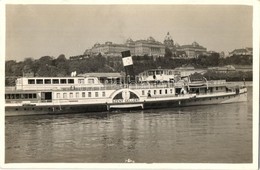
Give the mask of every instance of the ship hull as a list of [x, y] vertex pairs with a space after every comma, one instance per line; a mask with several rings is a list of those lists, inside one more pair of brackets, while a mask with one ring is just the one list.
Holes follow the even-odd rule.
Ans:
[[111, 103], [107, 102], [95, 104], [79, 104], [57, 105], [51, 103], [44, 105], [34, 105], [12, 106], [5, 106], [5, 115], [8, 116], [31, 115], [48, 114], [65, 114], [82, 113], [101, 112], [105, 112], [113, 110], [123, 110], [152, 109], [169, 108], [173, 108], [193, 106], [209, 105], [218, 104], [222, 104], [242, 102], [247, 102], [247, 92], [242, 92], [238, 94], [232, 93], [226, 94], [196, 95], [192, 96], [192, 95], [184, 97], [180, 96], [175, 97], [171, 98], [170, 97], [166, 98], [160, 98], [152, 97], [142, 101], [137, 102], [115, 103]]

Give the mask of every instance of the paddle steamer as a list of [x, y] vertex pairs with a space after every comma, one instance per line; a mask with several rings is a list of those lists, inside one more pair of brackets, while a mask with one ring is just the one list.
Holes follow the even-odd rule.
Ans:
[[207, 81], [205, 78], [201, 81], [193, 82], [187, 77], [181, 77], [179, 72], [169, 69], [154, 69], [145, 71], [137, 76], [133, 74], [133, 63], [129, 51], [123, 52], [123, 63], [126, 69], [126, 77], [121, 79], [117, 82], [112, 83], [102, 82], [96, 77], [90, 76], [56, 77], [22, 77], [17, 79], [15, 87], [6, 87], [5, 92], [5, 116], [23, 115], [46, 114], [84, 113], [91, 112], [103, 112], [118, 109], [149, 109], [166, 108], [199, 105], [222, 104], [226, 103], [241, 102], [247, 101], [247, 89], [243, 86], [233, 86], [228, 84], [225, 80], [211, 81]]

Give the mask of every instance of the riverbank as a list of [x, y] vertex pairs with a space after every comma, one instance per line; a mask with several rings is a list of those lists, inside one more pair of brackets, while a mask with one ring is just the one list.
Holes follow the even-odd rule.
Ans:
[[240, 86], [244, 85], [248, 87], [252, 87], [253, 85], [253, 81], [244, 81], [246, 82], [240, 81], [227, 81], [228, 84], [236, 85], [240, 85]]

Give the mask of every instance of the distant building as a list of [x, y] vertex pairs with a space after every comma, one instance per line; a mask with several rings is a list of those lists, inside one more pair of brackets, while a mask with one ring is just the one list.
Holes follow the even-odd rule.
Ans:
[[172, 50], [175, 50], [175, 47], [174, 42], [169, 32], [168, 32], [166, 36], [165, 35], [164, 43], [165, 47], [166, 47]]
[[87, 55], [96, 55], [100, 53], [101, 54], [106, 57], [109, 56], [121, 56], [121, 52], [126, 50], [130, 50], [132, 55], [135, 56], [144, 56], [144, 55], [156, 57], [160, 57], [165, 55], [165, 50], [166, 48], [170, 49], [173, 55], [173, 58], [184, 58], [186, 59], [199, 57], [197, 56], [202, 55], [209, 55], [206, 48], [195, 42], [189, 45], [180, 45], [174, 41], [172, 37], [168, 31], [167, 34], [164, 39], [163, 43], [156, 41], [153, 37], [149, 37], [145, 40], [138, 40], [134, 41], [130, 38], [126, 40], [127, 41], [123, 44], [115, 44], [109, 41], [102, 44], [96, 43], [91, 49], [87, 49], [84, 54]]
[[172, 51], [174, 59], [175, 58], [194, 58], [199, 57], [197, 56], [204, 54], [202, 55], [207, 55], [207, 49], [204, 47], [200, 45], [196, 42], [194, 42], [190, 45], [184, 45], [180, 46], [178, 43], [174, 43], [172, 37], [169, 32], [168, 32], [166, 36], [165, 35], [164, 43], [165, 47], [169, 48]]
[[231, 52], [229, 52], [229, 56], [238, 55], [246, 55], [244, 56], [249, 55], [253, 55], [253, 48], [252, 48], [246, 47], [248, 48], [236, 49]]
[[200, 55], [207, 55], [207, 49], [204, 47], [200, 45], [196, 42], [194, 42], [190, 45], [183, 45], [176, 49], [176, 51], [184, 51], [186, 54], [188, 59], [189, 58], [196, 58]]
[[152, 37], [148, 37], [148, 39], [146, 40], [141, 40], [133, 41], [133, 40], [129, 38], [126, 42], [125, 44], [114, 44], [111, 42], [106, 42], [105, 44], [101, 44], [97, 43], [91, 48], [92, 49], [86, 50], [85, 54], [99, 54], [99, 53], [105, 56], [121, 56], [121, 52], [123, 51], [130, 50], [132, 55], [138, 56], [139, 55], [141, 56], [146, 55], [151, 56], [155, 56], [159, 57], [160, 56], [164, 56], [165, 52], [165, 46], [161, 43], [158, 41], [157, 41]]

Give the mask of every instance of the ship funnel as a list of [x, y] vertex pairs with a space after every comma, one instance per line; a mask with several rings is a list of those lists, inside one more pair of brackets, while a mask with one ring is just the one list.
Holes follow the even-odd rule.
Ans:
[[134, 72], [133, 63], [132, 57], [130, 51], [131, 50], [129, 50], [121, 52], [122, 56], [123, 65], [125, 69], [127, 80], [128, 83], [136, 81], [135, 80], [135, 76]]

